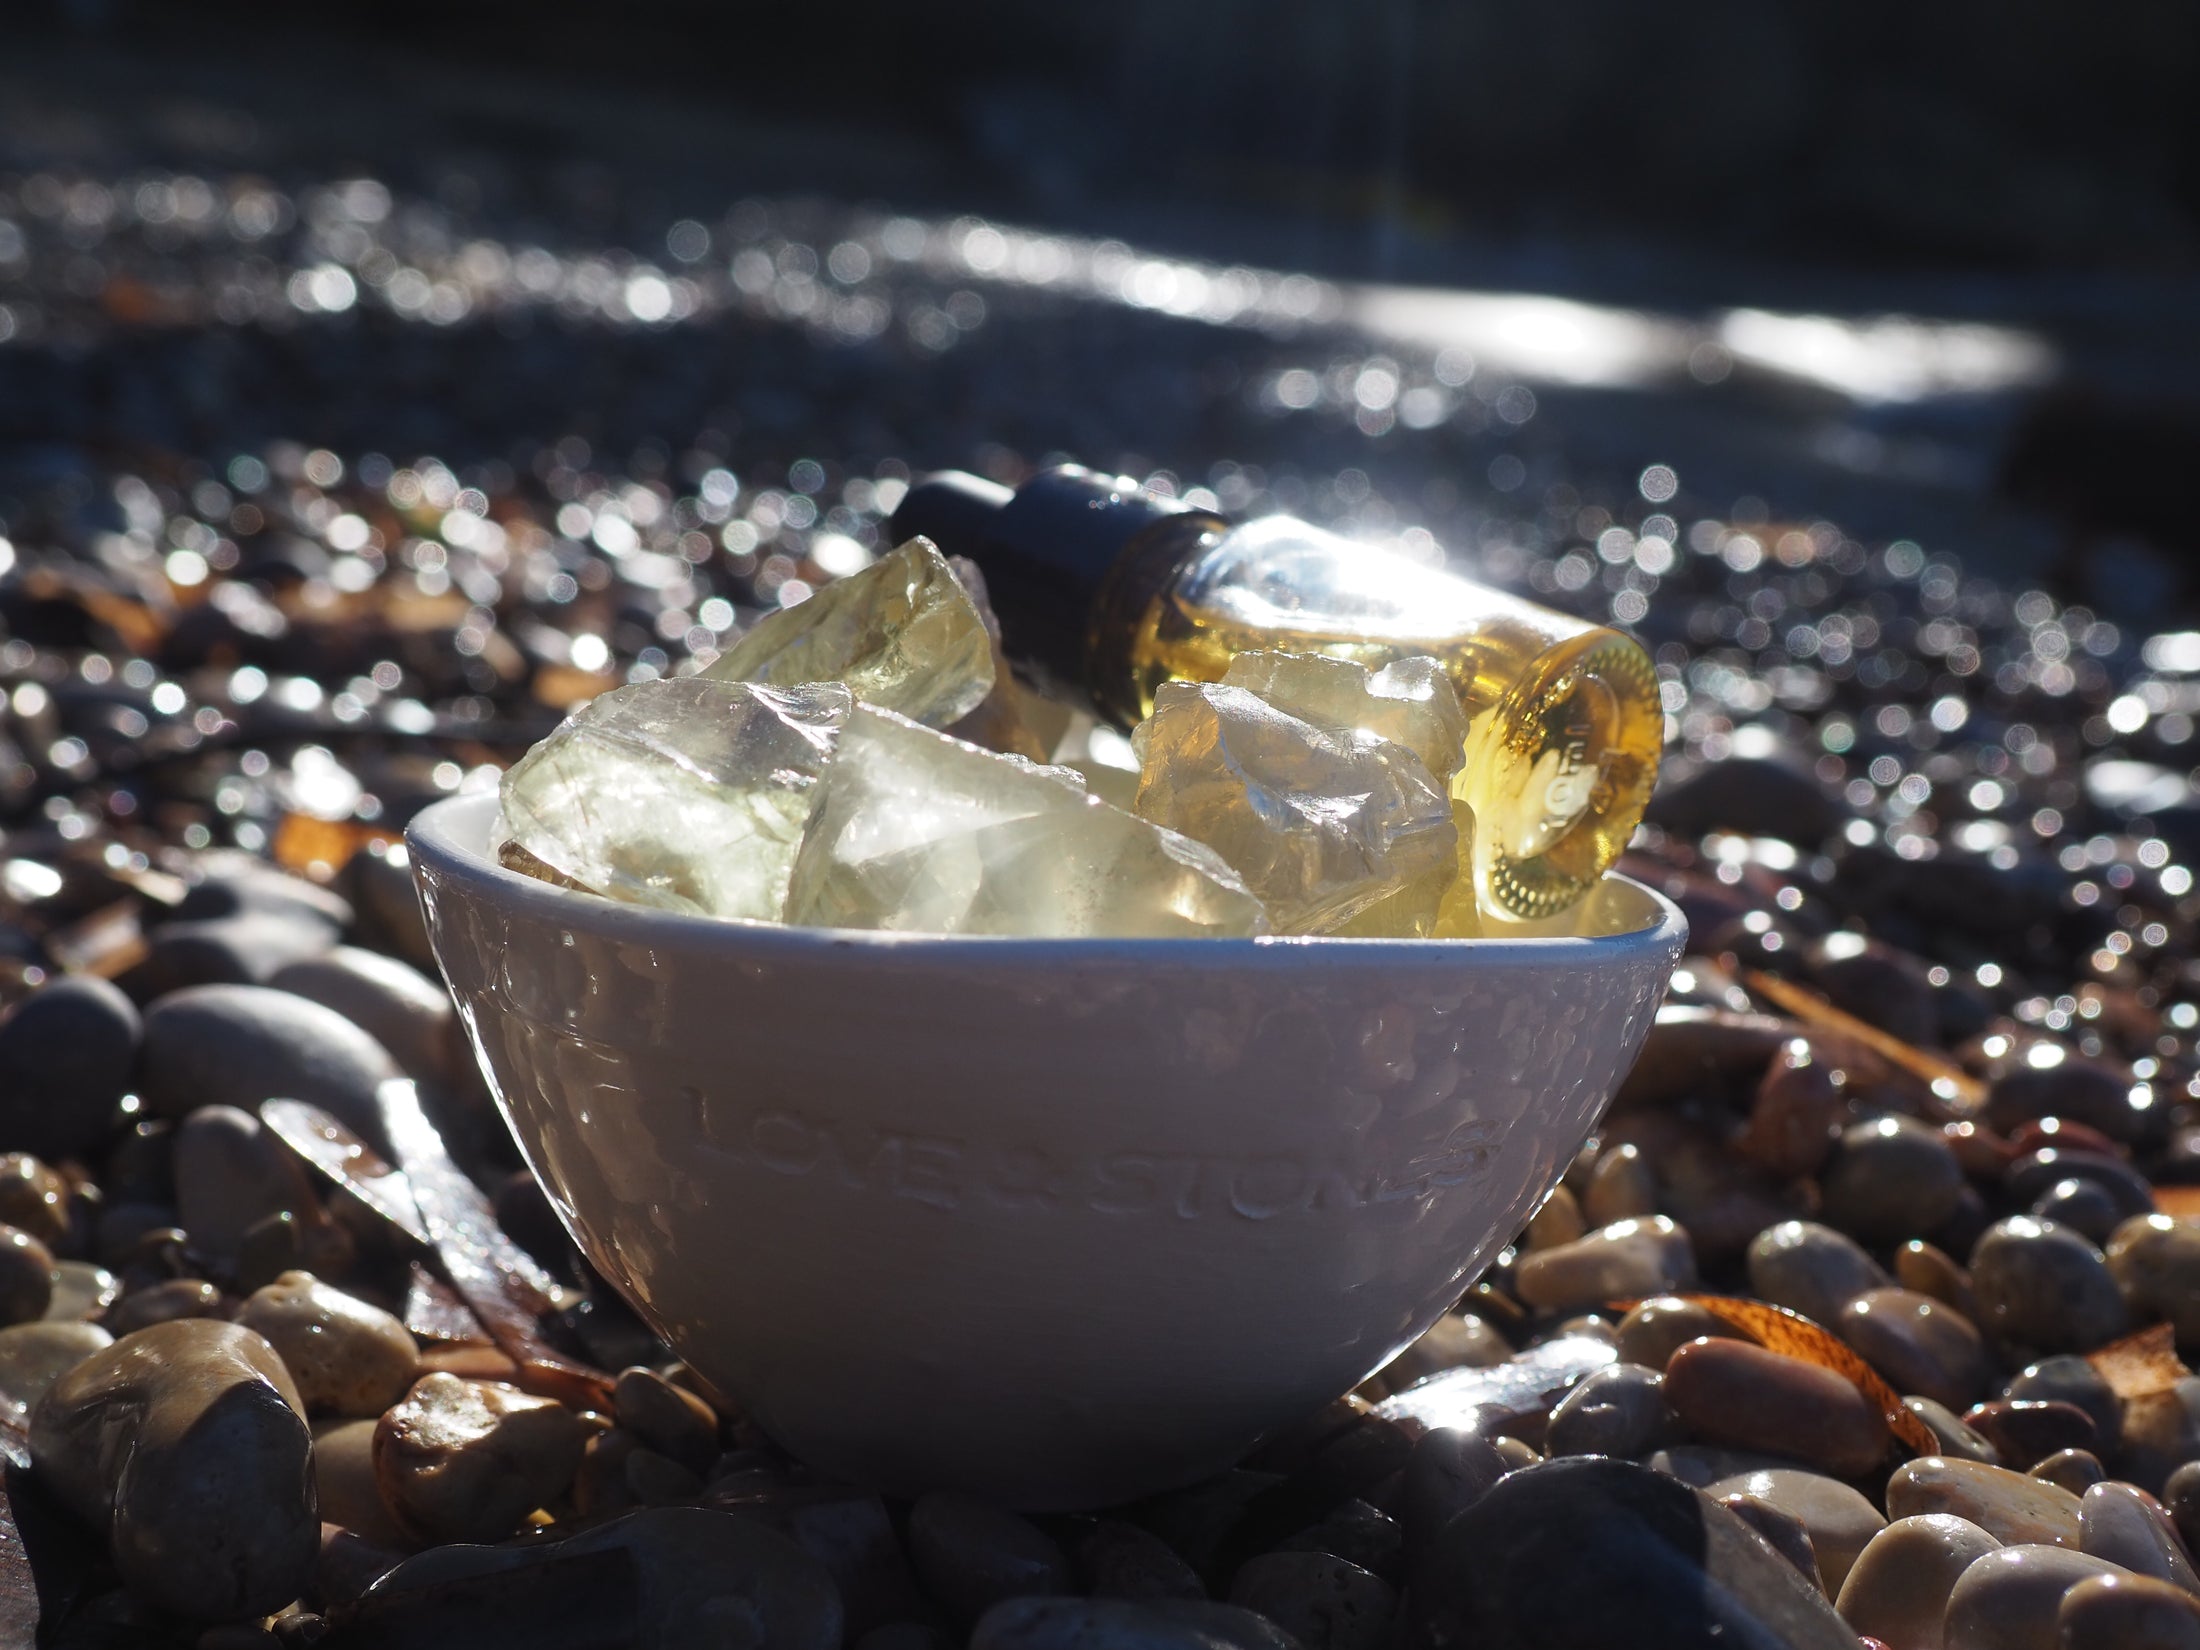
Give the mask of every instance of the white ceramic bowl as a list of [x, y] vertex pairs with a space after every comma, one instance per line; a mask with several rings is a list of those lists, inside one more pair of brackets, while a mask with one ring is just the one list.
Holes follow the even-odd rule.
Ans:
[[1597, 895], [1593, 937], [1490, 941], [961, 939], [783, 928], [682, 917], [566, 892], [498, 868], [488, 850], [496, 799], [470, 795], [423, 812], [408, 837], [435, 950], [488, 1078], [524, 1153], [586, 1254], [682, 1356], [794, 1453], [829, 1473], [903, 1492], [954, 1486], [1027, 1510], [1107, 1505], [1209, 1474], [1378, 1368], [1452, 1304], [1558, 1180], [1638, 1051], [1686, 934], [1679, 911], [1651, 891], [1615, 879]]

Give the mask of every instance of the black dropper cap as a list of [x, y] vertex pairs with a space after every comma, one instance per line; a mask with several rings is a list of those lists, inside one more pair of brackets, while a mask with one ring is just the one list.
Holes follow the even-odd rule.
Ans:
[[888, 536], [896, 545], [918, 535], [931, 539], [948, 556], [966, 556], [980, 567], [1002, 626], [1004, 648], [1070, 685], [1085, 686], [1085, 653], [1091, 614], [1101, 586], [1130, 543], [1155, 525], [1189, 515], [1222, 525], [1180, 502], [1081, 466], [1063, 465], [1041, 472], [1015, 490], [962, 471], [941, 472], [912, 485], [888, 523]]

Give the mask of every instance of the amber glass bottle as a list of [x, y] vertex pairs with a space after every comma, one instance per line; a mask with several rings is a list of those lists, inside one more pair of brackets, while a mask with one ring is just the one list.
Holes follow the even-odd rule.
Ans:
[[1487, 913], [1524, 919], [1553, 916], [1583, 897], [1619, 855], [1640, 819], [1656, 776], [1664, 721], [1654, 669], [1639, 645], [1620, 632], [1557, 613], [1286, 516], [1238, 523], [1073, 465], [1043, 471], [1016, 490], [954, 471], [912, 486], [889, 525], [896, 542], [919, 533], [984, 570], [1009, 651], [1081, 689], [1103, 713], [1129, 726], [1150, 711], [1156, 687], [1171, 678], [1218, 680], [1238, 653], [1264, 649], [1326, 653], [1377, 666], [1397, 657], [1426, 653], [1444, 661], [1471, 720], [1466, 757], [1452, 788], [1473, 811], [1476, 896]]

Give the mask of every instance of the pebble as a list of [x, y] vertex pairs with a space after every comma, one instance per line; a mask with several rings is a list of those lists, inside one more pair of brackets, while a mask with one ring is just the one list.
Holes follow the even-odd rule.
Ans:
[[235, 1324], [193, 1318], [156, 1325], [91, 1354], [53, 1382], [30, 1413], [30, 1453], [39, 1477], [79, 1519], [108, 1532], [114, 1563], [133, 1594], [163, 1609], [200, 1621], [266, 1615], [297, 1597], [320, 1549], [312, 1482], [311, 1439], [297, 1394], [279, 1358], [260, 1336]]
[[639, 1510], [559, 1540], [506, 1546], [443, 1546], [421, 1553], [393, 1569], [361, 1603], [350, 1629], [362, 1642], [424, 1647], [557, 1644], [650, 1647], [753, 1647], [757, 1650], [841, 1650], [846, 1617], [826, 1566], [759, 1518], [696, 1507]]
[[2021, 1472], [2062, 1450], [2091, 1450], [2098, 1442], [2098, 1431], [2088, 1414], [2073, 1404], [2057, 1401], [2004, 1400], [1978, 1405], [1962, 1416], [1965, 1424], [1989, 1442], [2003, 1465]]
[[1544, 1444], [1548, 1455], [1597, 1454], [1635, 1458], [1663, 1444], [1672, 1421], [1663, 1397], [1661, 1372], [1632, 1363], [1616, 1362], [1583, 1378], [1551, 1411]]
[[[2025, 1122], [2050, 1117], [2066, 1118], [2084, 1124], [2121, 1143], [2129, 1144], [2139, 1138], [2147, 1125], [2130, 1102], [2131, 1080], [2100, 1062], [2067, 1058], [2042, 1065], [2018, 1062], [1992, 1080], [1982, 1118], [1991, 1127], [2006, 1135]], [[2054, 1052], [2051, 1044], [2042, 1053]]]
[[1621, 1320], [1615, 1331], [1614, 1346], [1618, 1360], [1661, 1371], [1675, 1349], [1698, 1338], [1748, 1338], [1709, 1309], [1675, 1296], [1655, 1296], [1638, 1303]]
[[289, 1271], [245, 1299], [237, 1320], [267, 1337], [290, 1370], [309, 1412], [349, 1417], [376, 1417], [401, 1399], [412, 1384], [420, 1348], [399, 1318], [301, 1271]]
[[1733, 1514], [1757, 1533], [1803, 1576], [1815, 1585], [1822, 1585], [1818, 1561], [1808, 1531], [1799, 1519], [1767, 1502], [1745, 1493], [1713, 1494], [1717, 1504]]
[[0, 1222], [24, 1231], [50, 1247], [66, 1247], [70, 1234], [67, 1183], [41, 1160], [29, 1154], [13, 1151], [0, 1155]]
[[2188, 1349], [2200, 1347], [2200, 1224], [2160, 1214], [2146, 1214], [2121, 1223], [2109, 1237], [2105, 1260], [2133, 1317], [2145, 1321], [2164, 1319], [2172, 1324], [2177, 1341]]
[[1981, 1557], [1960, 1576], [1950, 1593], [1944, 1627], [1945, 1650], [2057, 1650], [2057, 1612], [2063, 1596], [2079, 1582], [2090, 1577], [2123, 1573], [2103, 1560], [2058, 1546], [2013, 1543]]
[[1925, 967], [1902, 951], [1850, 931], [1836, 931], [1814, 942], [1803, 960], [1813, 983], [1839, 1008], [1905, 1042], [1930, 1046], [1940, 1041], [1940, 1015]]
[[2124, 1406], [2103, 1376], [2085, 1358], [2072, 1354], [2059, 1354], [2032, 1363], [2010, 1379], [2003, 1389], [2003, 1397], [2013, 1401], [2058, 1401], [2076, 1405], [2093, 1420], [2100, 1448], [2113, 1449], [2120, 1438]]
[[2113, 1195], [2095, 1181], [2069, 1177], [2057, 1182], [2030, 1204], [2028, 1212], [2041, 1219], [2067, 1227], [2098, 1246], [2107, 1244], [2124, 1214]]
[[0, 1144], [56, 1160], [87, 1154], [114, 1128], [119, 1101], [131, 1083], [141, 1032], [139, 1011], [118, 987], [96, 976], [76, 975], [56, 980], [20, 1003], [0, 1025], [0, 1071], [8, 1075], [0, 1090]]
[[46, 1313], [47, 1321], [82, 1321], [99, 1317], [121, 1293], [118, 1280], [104, 1268], [87, 1261], [64, 1259], [56, 1261], [53, 1274], [53, 1293]]
[[1831, 1326], [1900, 1392], [1921, 1394], [1953, 1408], [1967, 1405], [1977, 1397], [1986, 1379], [1986, 1352], [1980, 1336], [1971, 1323], [1941, 1301], [1901, 1288], [1867, 1290], [1846, 1303]]
[[245, 1233], [268, 1216], [308, 1206], [312, 1195], [297, 1159], [253, 1113], [226, 1105], [208, 1105], [192, 1112], [176, 1126], [174, 1140], [176, 1201], [179, 1215], [195, 1247], [219, 1260], [234, 1258]]
[[1530, 1305], [1546, 1312], [1566, 1312], [1592, 1308], [1611, 1300], [1656, 1295], [1689, 1288], [1696, 1280], [1694, 1256], [1686, 1232], [1664, 1215], [1624, 1220], [1553, 1248], [1528, 1255], [1518, 1263], [1514, 1282], [1520, 1297]]
[[1895, 1280], [1901, 1287], [1929, 1297], [1953, 1308], [1975, 1326], [1978, 1310], [1968, 1273], [1943, 1251], [1923, 1239], [1912, 1239], [1895, 1250]]
[[1548, 1249], [1572, 1242], [1585, 1234], [1588, 1224], [1580, 1203], [1571, 1189], [1562, 1184], [1553, 1189], [1531, 1218], [1525, 1234], [1525, 1245], [1530, 1252]]
[[2166, 1513], [2154, 1498], [2126, 1483], [2106, 1480], [2082, 1492], [2080, 1550], [2120, 1565], [2131, 1572], [2174, 1584], [2189, 1593], [2200, 1595], [2200, 1574]]
[[1825, 1221], [1869, 1244], [1886, 1244], [1936, 1230], [1955, 1214], [1966, 1184], [1961, 1166], [1939, 1130], [1907, 1117], [1887, 1116], [1851, 1126], [1842, 1133], [1838, 1149], [1819, 1177]]
[[[1175, 1621], [1142, 1603], [1114, 1598], [1031, 1597], [1006, 1600], [989, 1609], [978, 1622], [969, 1640], [969, 1650], [1215, 1650], [1220, 1641], [1196, 1624]], [[859, 1643], [858, 1650], [870, 1650], [878, 1634]], [[945, 1650], [945, 1641], [929, 1637], [925, 1642]]]
[[1100, 1519], [1077, 1544], [1074, 1555], [1078, 1577], [1086, 1591], [1097, 1597], [1136, 1600], [1167, 1599], [1203, 1599], [1208, 1595], [1198, 1576], [1171, 1547], [1147, 1530], [1119, 1519]]
[[1909, 1395], [1903, 1399], [1904, 1406], [1932, 1432], [1939, 1446], [1939, 1453], [1946, 1457], [1998, 1466], [2003, 1465], [1992, 1445], [1945, 1405], [1918, 1395]]
[[1989, 1226], [1971, 1253], [1969, 1268], [1982, 1315], [1979, 1327], [2000, 1341], [2045, 1352], [2090, 1350], [2122, 1334], [2128, 1319], [2120, 1291], [2099, 1250], [2077, 1233], [2030, 1216], [2015, 1216]]
[[1398, 1513], [1404, 1530], [1409, 1568], [1417, 1564], [1449, 1521], [1477, 1501], [1511, 1467], [1492, 1442], [1474, 1431], [1437, 1426], [1416, 1439], [1399, 1488]]
[[2027, 1474], [2051, 1483], [2081, 1497], [2087, 1489], [2107, 1478], [2106, 1468], [2097, 1455], [2086, 1449], [2062, 1449], [2027, 1468]]
[[1921, 1457], [1898, 1467], [1888, 1481], [1884, 1501], [1890, 1520], [1928, 1514], [1949, 1514], [1978, 1526], [2006, 1545], [2050, 1544], [2075, 1550], [2080, 1546], [2080, 1499], [2059, 1487], [2004, 1468], [1942, 1457]]
[[1781, 1181], [1816, 1174], [1832, 1151], [1838, 1124], [1848, 1105], [1828, 1066], [1816, 1059], [1807, 1039], [1795, 1038], [1788, 1041], [1770, 1063], [1755, 1093], [1746, 1128], [1734, 1141], [1735, 1151]]
[[582, 1420], [563, 1406], [507, 1385], [439, 1372], [425, 1375], [381, 1418], [374, 1441], [375, 1469], [385, 1502], [407, 1527], [429, 1541], [492, 1541], [511, 1534], [527, 1514], [562, 1493], [574, 1478], [588, 1432]]
[[632, 1367], [619, 1374], [612, 1399], [619, 1422], [649, 1448], [698, 1472], [706, 1470], [718, 1454], [718, 1416], [702, 1398], [678, 1387], [648, 1368]]
[[218, 1286], [206, 1280], [193, 1278], [171, 1278], [126, 1292], [102, 1320], [105, 1327], [118, 1338], [159, 1323], [190, 1319], [228, 1318], [227, 1304]]
[[1752, 1241], [1745, 1255], [1750, 1292], [1828, 1327], [1837, 1322], [1843, 1305], [1858, 1295], [1891, 1285], [1889, 1276], [1852, 1238], [1824, 1224], [1794, 1219], [1768, 1228]]
[[145, 956], [120, 981], [138, 1001], [148, 1003], [181, 990], [214, 985], [264, 985], [283, 967], [327, 950], [333, 938], [321, 923], [288, 913], [255, 912], [201, 921], [171, 920], [149, 930]]
[[2180, 1466], [2168, 1474], [2160, 1495], [2160, 1499], [2189, 1551], [2196, 1550], [2195, 1543], [2200, 1540], [2200, 1461], [2193, 1461]]
[[1389, 1636], [1398, 1601], [1392, 1585], [1364, 1569], [1330, 1553], [1280, 1551], [1258, 1557], [1241, 1566], [1232, 1583], [1229, 1602], [1267, 1617], [1308, 1650], [1381, 1650]]
[[1860, 1492], [1835, 1478], [1796, 1469], [1772, 1467], [1717, 1481], [1705, 1488], [1714, 1498], [1740, 1494], [1768, 1504], [1798, 1520], [1809, 1534], [1823, 1588], [1829, 1597], [1837, 1596], [1856, 1558], [1887, 1522]]
[[1850, 1381], [1833, 1371], [1741, 1341], [1702, 1340], [1676, 1350], [1665, 1371], [1664, 1398], [1673, 1412], [1698, 1438], [1745, 1448], [1789, 1453], [1840, 1476], [1858, 1476], [1874, 1468], [1891, 1445], [1884, 1418]]
[[139, 1088], [152, 1113], [178, 1120], [209, 1106], [232, 1106], [250, 1112], [269, 1097], [293, 1098], [322, 1107], [374, 1146], [387, 1148], [374, 1095], [378, 1084], [400, 1074], [394, 1060], [370, 1035], [332, 1009], [291, 994], [260, 986], [222, 984], [188, 988], [162, 997], [145, 1012]]
[[0, 1328], [0, 1396], [17, 1409], [19, 1418], [35, 1405], [54, 1381], [88, 1357], [113, 1343], [114, 1337], [107, 1329], [90, 1323], [41, 1321]]
[[1701, 1650], [1721, 1644], [1779, 1646], [1784, 1650], [1856, 1650], [1854, 1636], [1815, 1587], [1742, 1521], [1694, 1488], [1630, 1463], [1596, 1457], [1569, 1457], [1509, 1474], [1447, 1526], [1407, 1594], [1407, 1631], [1421, 1643], [1486, 1650], [1553, 1650], [1562, 1646], [1624, 1646], [1628, 1650]]
[[218, 852], [199, 857], [197, 874], [171, 915], [174, 922], [223, 920], [254, 916], [279, 917], [320, 927], [331, 944], [356, 921], [353, 907], [342, 896], [323, 886], [291, 875], [250, 854]]
[[451, 997], [442, 984], [397, 958], [352, 946], [338, 946], [326, 953], [289, 963], [266, 981], [271, 987], [332, 1009], [370, 1035], [406, 1074], [424, 1082], [451, 1085], [461, 1074], [460, 1057], [468, 1059]]
[[2178, 1589], [2145, 1577], [2101, 1576], [2084, 1579], [2063, 1595], [2057, 1616], [2059, 1650], [2200, 1650], [2200, 1603]]
[[958, 1623], [967, 1626], [1004, 1599], [1069, 1593], [1075, 1580], [1067, 1557], [1056, 1542], [1024, 1518], [959, 1493], [934, 1492], [917, 1499], [909, 1514], [907, 1545], [920, 1587]]
[[1657, 1208], [1657, 1187], [1651, 1164], [1640, 1148], [1630, 1142], [1607, 1149], [1599, 1158], [1580, 1201], [1588, 1226], [1602, 1229], [1623, 1220], [1653, 1215]]
[[1331, 1554], [1395, 1584], [1402, 1576], [1403, 1532], [1397, 1520], [1363, 1500], [1352, 1498], [1339, 1505], [1322, 1520], [1277, 1543], [1275, 1551], [1310, 1551]]
[[31, 1234], [0, 1223], [0, 1326], [18, 1325], [44, 1319], [51, 1303], [54, 1283], [54, 1258], [47, 1246]]
[[1875, 1637], [1891, 1650], [1942, 1650], [1947, 1599], [1961, 1576], [1974, 1562], [2002, 1545], [1993, 1535], [1964, 1518], [1948, 1514], [1899, 1516], [1871, 1537], [1850, 1568], [1837, 1594], [1838, 1613], [1858, 1634]]
[[2120, 1219], [2152, 1212], [2154, 1204], [2150, 1182], [2112, 1149], [2092, 1150], [2070, 1145], [2058, 1136], [2055, 1142], [2040, 1147], [2012, 1162], [2004, 1174], [2004, 1192], [2013, 1202], [2026, 1203], [2044, 1196], [2071, 1179], [2093, 1186], [2110, 1199]]
[[1401, 1352], [1379, 1374], [1393, 1392], [1448, 1369], [1491, 1367], [1506, 1362], [1513, 1349], [1483, 1318], [1471, 1313], [1450, 1313], [1438, 1319], [1433, 1327]]
[[319, 1517], [324, 1523], [338, 1525], [377, 1547], [403, 1551], [415, 1544], [382, 1495], [374, 1466], [375, 1419], [341, 1419], [317, 1424], [313, 1430], [313, 1461]]

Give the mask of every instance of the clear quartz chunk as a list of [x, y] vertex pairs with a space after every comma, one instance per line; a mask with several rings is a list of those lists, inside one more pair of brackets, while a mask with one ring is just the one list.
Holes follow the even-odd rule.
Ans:
[[1425, 935], [1457, 866], [1458, 833], [1448, 796], [1411, 750], [1361, 729], [1333, 733], [1273, 707], [1240, 686], [1175, 681], [1160, 686], [1153, 713], [1132, 735], [1141, 766], [1135, 806], [1139, 815], [1213, 847], [1266, 906], [1276, 933], [1335, 932], [1364, 911], [1397, 897], [1386, 931]]
[[857, 705], [841, 735], [820, 805], [794, 867], [786, 920], [808, 925], [951, 934], [1118, 937], [1230, 937], [1261, 933], [1266, 925], [1260, 904], [1217, 856], [1200, 845], [1091, 797], [1076, 773], [982, 750], [865, 703]]
[[782, 920], [791, 870], [838, 735], [854, 705], [847, 688], [828, 681], [783, 689], [693, 677], [634, 685], [609, 692], [581, 708], [505, 773], [500, 788], [507, 839], [550, 870], [592, 891], [632, 903], [709, 916]]
[[826, 584], [801, 603], [766, 615], [703, 672], [708, 679], [788, 687], [812, 682], [842, 681], [857, 698], [940, 728], [969, 714], [986, 700], [995, 683], [994, 649], [981, 613], [932, 542], [916, 537], [854, 575]]
[[1447, 783], [1463, 762], [1470, 722], [1440, 661], [1424, 655], [1401, 658], [1374, 672], [1353, 661], [1315, 654], [1252, 650], [1234, 658], [1222, 679], [1225, 684], [1248, 690], [1277, 709], [1330, 732], [1364, 731], [1412, 750], [1439, 784]]

